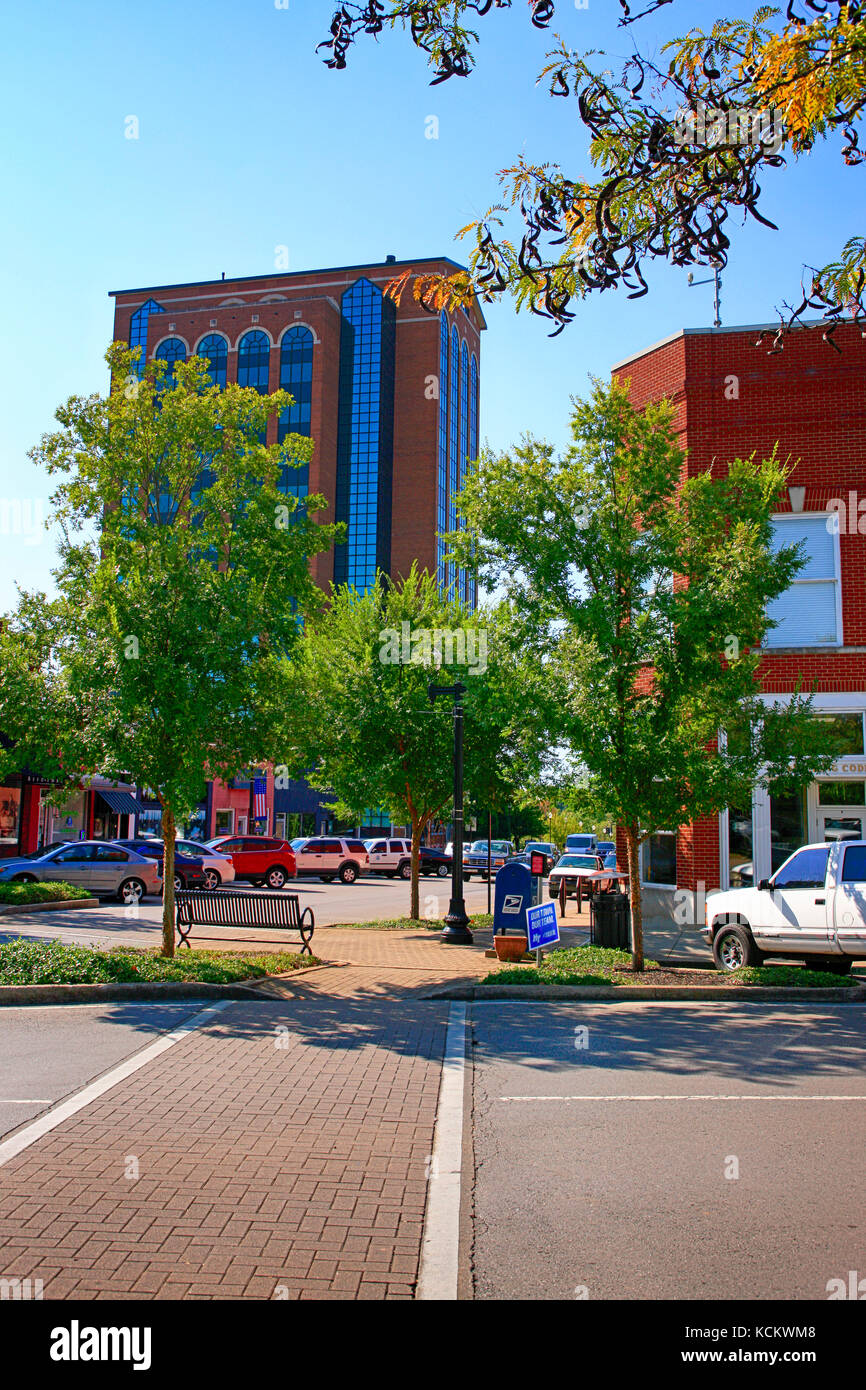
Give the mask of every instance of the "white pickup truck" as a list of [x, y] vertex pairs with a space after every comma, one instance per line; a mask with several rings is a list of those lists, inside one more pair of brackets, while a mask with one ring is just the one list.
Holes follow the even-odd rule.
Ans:
[[794, 852], [769, 880], [762, 880], [759, 886], [712, 893], [707, 896], [704, 936], [720, 969], [729, 972], [761, 963], [765, 957], [792, 957], [806, 961], [811, 967], [846, 975], [856, 959], [866, 959], [866, 840], [805, 845]]

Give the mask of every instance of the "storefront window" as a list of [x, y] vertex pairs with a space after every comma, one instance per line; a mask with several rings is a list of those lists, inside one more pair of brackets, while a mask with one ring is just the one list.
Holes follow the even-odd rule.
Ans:
[[771, 860], [771, 872], [775, 872], [790, 855], [801, 845], [807, 842], [805, 800], [804, 792], [791, 795], [770, 798]]
[[138, 815], [136, 830], [138, 835], [160, 838], [161, 834], [162, 808], [146, 808]]
[[753, 823], [751, 806], [746, 810], [731, 807], [728, 813], [728, 847], [730, 887], [735, 888], [753, 886], [754, 876], [753, 845]]
[[819, 803], [825, 805], [855, 805], [860, 806], [866, 804], [866, 783], [859, 781], [819, 781], [818, 786]]
[[856, 755], [864, 755], [864, 735], [863, 718], [861, 714], [848, 713], [844, 714], [822, 714], [815, 716], [831, 730], [837, 756]]
[[225, 810], [217, 810], [215, 814], [215, 836], [228, 835], [233, 832], [233, 812], [230, 808]]
[[676, 835], [669, 832], [660, 832], [646, 840], [643, 847], [643, 881], [647, 883], [671, 886], [676, 886]]
[[17, 845], [19, 829], [20, 809], [20, 789], [5, 787], [0, 790], [0, 845]]

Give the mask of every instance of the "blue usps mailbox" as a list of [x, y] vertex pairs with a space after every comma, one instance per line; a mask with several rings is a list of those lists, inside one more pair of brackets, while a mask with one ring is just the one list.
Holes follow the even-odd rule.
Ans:
[[526, 913], [532, 902], [532, 876], [528, 865], [516, 862], [508, 862], [499, 869], [495, 879], [494, 920], [494, 933], [507, 930], [512, 932], [526, 934]]
[[555, 903], [552, 901], [530, 907], [527, 916], [528, 949], [537, 951], [560, 940], [558, 923]]

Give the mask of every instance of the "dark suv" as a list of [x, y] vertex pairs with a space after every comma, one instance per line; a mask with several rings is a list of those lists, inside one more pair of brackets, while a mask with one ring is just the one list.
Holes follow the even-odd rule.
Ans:
[[[174, 889], [198, 889], [207, 887], [207, 879], [201, 858], [188, 855], [175, 849], [175, 858]], [[160, 878], [163, 873], [164, 845], [162, 840], [144, 837], [113, 841], [114, 843], [136, 852], [144, 857], [158, 861], [160, 868]]]

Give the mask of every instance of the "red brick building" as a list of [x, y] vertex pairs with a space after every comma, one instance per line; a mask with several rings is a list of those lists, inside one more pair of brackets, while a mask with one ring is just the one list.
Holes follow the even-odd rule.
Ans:
[[830, 774], [816, 780], [801, 797], [775, 798], [756, 788], [751, 806], [731, 808], [721, 816], [693, 824], [644, 846], [642, 879], [658, 890], [658, 907], [663, 913], [674, 888], [708, 891], [766, 878], [798, 844], [855, 833], [866, 837], [866, 481], [866, 342], [857, 327], [845, 324], [835, 335], [840, 353], [823, 341], [819, 327], [792, 333], [780, 353], [768, 353], [772, 333], [757, 343], [763, 326], [682, 330], [615, 365], [614, 376], [631, 381], [631, 397], [637, 406], [666, 397], [674, 403], [676, 427], [691, 475], [738, 457], [767, 456], [777, 443], [780, 457], [795, 465], [774, 521], [779, 544], [802, 541], [809, 559], [789, 592], [774, 603], [770, 614], [781, 624], [770, 634], [760, 670], [763, 694], [768, 702], [790, 696], [800, 678], [816, 684], [815, 711], [838, 724], [847, 749]]
[[[323, 587], [347, 582], [364, 591], [373, 583], [377, 568], [396, 578], [406, 575], [415, 561], [474, 608], [477, 596], [473, 576], [444, 563], [445, 547], [438, 534], [458, 527], [453, 499], [479, 446], [480, 335], [486, 325], [478, 305], [439, 315], [422, 310], [408, 291], [397, 306], [386, 293], [389, 283], [406, 269], [451, 273], [460, 267], [445, 257], [398, 262], [390, 255], [384, 263], [112, 291], [115, 301], [114, 339], [140, 347], [146, 359], [163, 358], [167, 369], [195, 353], [210, 360], [212, 379], [221, 386], [234, 381], [267, 394], [281, 388], [291, 392], [296, 404], [279, 420], [270, 421], [268, 444], [293, 433], [311, 436], [316, 446], [310, 467], [285, 469], [285, 490], [299, 499], [311, 492], [326, 496], [330, 518], [347, 523], [348, 542], [310, 560], [314, 580]], [[275, 791], [273, 775], [268, 773], [267, 824], [253, 824], [249, 781], [225, 787], [216, 782], [202, 806], [205, 839], [219, 833], [312, 833], [323, 828], [324, 818], [302, 782]], [[158, 809], [149, 805], [150, 826], [157, 829]]]

